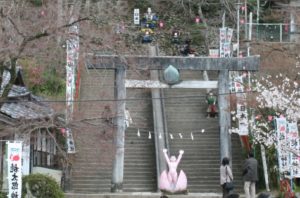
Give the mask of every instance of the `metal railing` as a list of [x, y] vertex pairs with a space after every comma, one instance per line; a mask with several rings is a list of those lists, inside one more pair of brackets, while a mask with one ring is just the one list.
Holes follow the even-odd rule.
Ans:
[[[300, 25], [296, 24], [282, 23], [253, 23], [251, 24], [247, 24], [248, 34], [247, 33], [248, 37], [247, 40], [255, 41], [274, 42], [294, 42], [294, 38], [293, 37], [300, 33]], [[248, 31], [250, 30], [250, 27], [252, 31]]]

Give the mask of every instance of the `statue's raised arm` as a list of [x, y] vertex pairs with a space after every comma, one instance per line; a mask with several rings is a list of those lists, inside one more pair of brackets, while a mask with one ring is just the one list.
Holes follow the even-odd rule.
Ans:
[[167, 154], [167, 149], [163, 149], [164, 156], [166, 160], [168, 165], [170, 164], [170, 162], [169, 158]]
[[177, 162], [177, 166], [179, 164], [183, 154], [184, 154], [184, 151], [183, 150], [179, 150], [179, 155], [176, 162]]

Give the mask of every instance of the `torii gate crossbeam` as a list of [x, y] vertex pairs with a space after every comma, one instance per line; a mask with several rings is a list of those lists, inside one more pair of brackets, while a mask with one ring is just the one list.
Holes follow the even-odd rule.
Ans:
[[127, 69], [148, 70], [162, 70], [166, 68], [171, 64], [179, 70], [195, 70], [218, 71], [222, 70], [237, 71], [257, 71], [260, 63], [260, 56], [252, 56], [240, 58], [233, 57], [229, 58], [221, 58], [199, 57], [191, 57], [169, 56], [132, 56], [126, 55], [122, 56], [112, 55], [95, 55], [91, 57], [93, 58], [88, 58], [92, 54], [87, 54], [87, 59], [88, 57], [86, 64], [89, 69], [115, 69], [121, 66]]

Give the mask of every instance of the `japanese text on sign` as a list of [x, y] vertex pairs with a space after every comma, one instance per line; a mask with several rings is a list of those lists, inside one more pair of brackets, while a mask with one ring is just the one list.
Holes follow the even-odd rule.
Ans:
[[14, 142], [12, 143], [8, 142], [7, 144], [8, 152], [7, 154], [8, 158], [7, 160], [8, 164], [8, 191], [9, 189], [8, 196], [10, 198], [21, 198], [22, 186], [22, 173], [21, 169], [22, 149], [22, 143], [18, 142]]

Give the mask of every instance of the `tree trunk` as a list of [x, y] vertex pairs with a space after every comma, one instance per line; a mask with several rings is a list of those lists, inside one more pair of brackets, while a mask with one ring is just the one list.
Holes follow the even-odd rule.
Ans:
[[1, 66], [0, 64], [1, 70], [0, 68], [1, 74], [1, 85], [2, 87], [3, 74], [5, 71], [6, 69], [10, 74], [10, 78], [8, 83], [3, 87], [3, 91], [1, 97], [0, 107], [1, 107], [3, 103], [2, 102], [6, 100], [8, 97], [9, 92], [11, 89], [15, 81], [16, 77], [16, 66], [17, 58], [11, 58], [10, 61], [10, 68], [5, 69], [4, 61]]
[[[57, 0], [57, 27], [61, 27], [63, 24], [63, 0]], [[61, 37], [59, 34], [57, 37], [57, 44], [60, 45], [61, 41]]]
[[208, 42], [206, 41], [210, 40], [208, 38], [209, 34], [208, 36], [208, 28], [206, 19], [203, 14], [202, 9], [203, 1], [201, 1], [198, 5], [198, 14], [200, 17], [206, 29], [205, 32], [205, 42], [206, 52], [208, 55], [209, 49]]
[[86, 0], [85, 4], [85, 8], [84, 8], [86, 13], [89, 15], [90, 15], [90, 0]]

